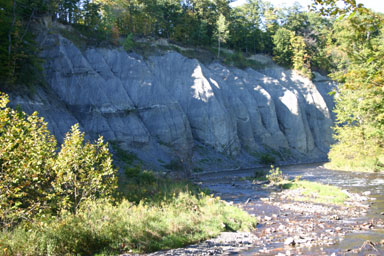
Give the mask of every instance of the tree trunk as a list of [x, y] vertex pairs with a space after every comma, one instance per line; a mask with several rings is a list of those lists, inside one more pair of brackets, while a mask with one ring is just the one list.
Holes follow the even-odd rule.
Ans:
[[15, 25], [16, 19], [16, 0], [14, 0], [13, 3], [13, 14], [12, 23], [9, 30], [8, 37], [8, 43], [9, 41], [8, 50], [8, 58], [10, 61], [12, 49], [12, 32]]

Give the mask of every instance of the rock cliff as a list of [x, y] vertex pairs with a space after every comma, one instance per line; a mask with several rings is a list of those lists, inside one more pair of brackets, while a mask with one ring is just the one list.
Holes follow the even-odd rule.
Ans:
[[49, 34], [41, 38], [47, 87], [37, 89], [33, 96], [11, 94], [12, 104], [19, 105], [27, 112], [37, 111], [49, 122], [49, 126], [60, 142], [71, 125], [78, 122], [89, 137], [93, 139], [100, 135], [124, 149], [133, 152], [146, 163], [156, 167], [160, 167], [172, 161], [180, 161], [197, 169], [210, 167], [215, 169], [237, 167], [248, 167], [257, 165], [262, 155], [269, 154], [281, 161], [290, 162], [316, 161], [325, 160], [332, 139], [331, 134], [333, 100], [328, 94], [334, 85], [330, 80], [318, 74], [313, 82], [292, 71], [273, 65], [257, 71], [250, 69], [242, 70], [213, 63], [205, 66], [195, 59], [189, 59], [176, 52], [169, 51], [145, 59], [134, 53], [128, 53], [121, 49], [91, 48], [80, 50], [72, 42], [57, 34]]

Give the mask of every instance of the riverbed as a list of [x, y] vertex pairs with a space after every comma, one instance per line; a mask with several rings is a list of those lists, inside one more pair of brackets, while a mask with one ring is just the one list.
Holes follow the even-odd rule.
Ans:
[[344, 208], [337, 206], [290, 201], [283, 197], [281, 191], [274, 187], [266, 188], [262, 182], [254, 183], [248, 177], [254, 175], [255, 170], [241, 170], [200, 174], [198, 178], [200, 185], [206, 188], [229, 203], [237, 205], [260, 219], [258, 227], [253, 233], [256, 237], [255, 241], [248, 249], [241, 252], [236, 252], [237, 255], [368, 255], [384, 255], [384, 200], [384, 175], [379, 173], [361, 173], [345, 172], [328, 170], [320, 164], [308, 164], [280, 167], [284, 174], [290, 177], [301, 176], [303, 180], [313, 181], [340, 187], [347, 191], [352, 197], [352, 206]]

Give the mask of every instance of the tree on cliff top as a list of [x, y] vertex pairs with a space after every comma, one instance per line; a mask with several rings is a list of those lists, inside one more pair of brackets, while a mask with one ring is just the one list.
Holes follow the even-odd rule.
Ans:
[[218, 42], [218, 52], [217, 57], [220, 58], [220, 51], [221, 43], [225, 43], [228, 37], [228, 27], [226, 19], [224, 15], [222, 14], [220, 14], [218, 19], [217, 22], [217, 30], [216, 35]]

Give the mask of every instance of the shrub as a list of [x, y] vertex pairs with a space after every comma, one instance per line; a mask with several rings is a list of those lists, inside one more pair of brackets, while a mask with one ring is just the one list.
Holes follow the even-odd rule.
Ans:
[[35, 215], [41, 212], [47, 208], [48, 199], [51, 197], [51, 184], [55, 175], [51, 168], [56, 148], [56, 140], [50, 133], [43, 119], [38, 117], [36, 112], [29, 116], [24, 113], [5, 107], [9, 101], [7, 95], [1, 93], [0, 100], [0, 165], [0, 225], [7, 228], [10, 227], [22, 219], [30, 220]]
[[265, 164], [263, 165], [267, 165], [274, 164], [276, 162], [276, 158], [272, 155], [265, 153], [260, 156], [260, 163]]
[[339, 140], [336, 144], [332, 145], [328, 156], [331, 161], [325, 165], [327, 168], [344, 170], [361, 171], [384, 171], [384, 152], [383, 148], [378, 140], [370, 139], [365, 136], [366, 131], [360, 127], [354, 126], [344, 126], [336, 128], [336, 133], [335, 138]]
[[272, 184], [276, 184], [281, 182], [285, 180], [285, 178], [282, 173], [282, 171], [278, 168], [280, 167], [274, 168], [273, 164], [272, 166], [271, 164], [271, 168], [268, 175], [266, 175], [267, 180]]
[[196, 194], [202, 191], [199, 187], [191, 183], [181, 180], [171, 179], [159, 174], [155, 174], [154, 172], [146, 170], [142, 170], [140, 166], [133, 167], [127, 167], [124, 169], [125, 179], [120, 179], [120, 183], [119, 190], [124, 197], [131, 202], [139, 203], [141, 200], [153, 204], [157, 204], [169, 201], [170, 198], [183, 192], [190, 192]]
[[88, 142], [84, 143], [84, 133], [80, 132], [78, 124], [75, 124], [67, 134], [60, 151], [58, 154], [53, 168], [56, 173], [56, 177], [53, 186], [56, 193], [56, 203], [59, 209], [66, 209], [75, 212], [82, 201], [90, 199], [93, 200], [100, 197], [102, 198], [109, 197], [113, 194], [117, 187], [117, 183], [116, 170], [113, 168], [111, 155], [108, 150], [108, 145], [103, 142], [102, 136], [93, 144]]
[[21, 220], [30, 221], [34, 216], [44, 213], [55, 214], [57, 209], [75, 210], [84, 199], [93, 199], [97, 197], [109, 197], [116, 188], [116, 171], [112, 166], [112, 159], [101, 137], [95, 144], [83, 143], [84, 135], [79, 130], [78, 125], [73, 126], [71, 132], [67, 134], [66, 140], [58, 154], [56, 150], [56, 140], [50, 133], [43, 119], [38, 117], [36, 112], [29, 116], [23, 112], [7, 108], [8, 96], [1, 94], [0, 100], [0, 225], [4, 228], [9, 228]]
[[124, 50], [128, 52], [132, 50], [133, 49], [135, 44], [134, 43], [133, 38], [133, 34], [130, 33], [126, 38], [123, 44], [123, 46]]
[[175, 171], [183, 170], [184, 167], [182, 162], [178, 159], [176, 160], [175, 159], [171, 160], [168, 164], [166, 164], [162, 166], [170, 170]]

